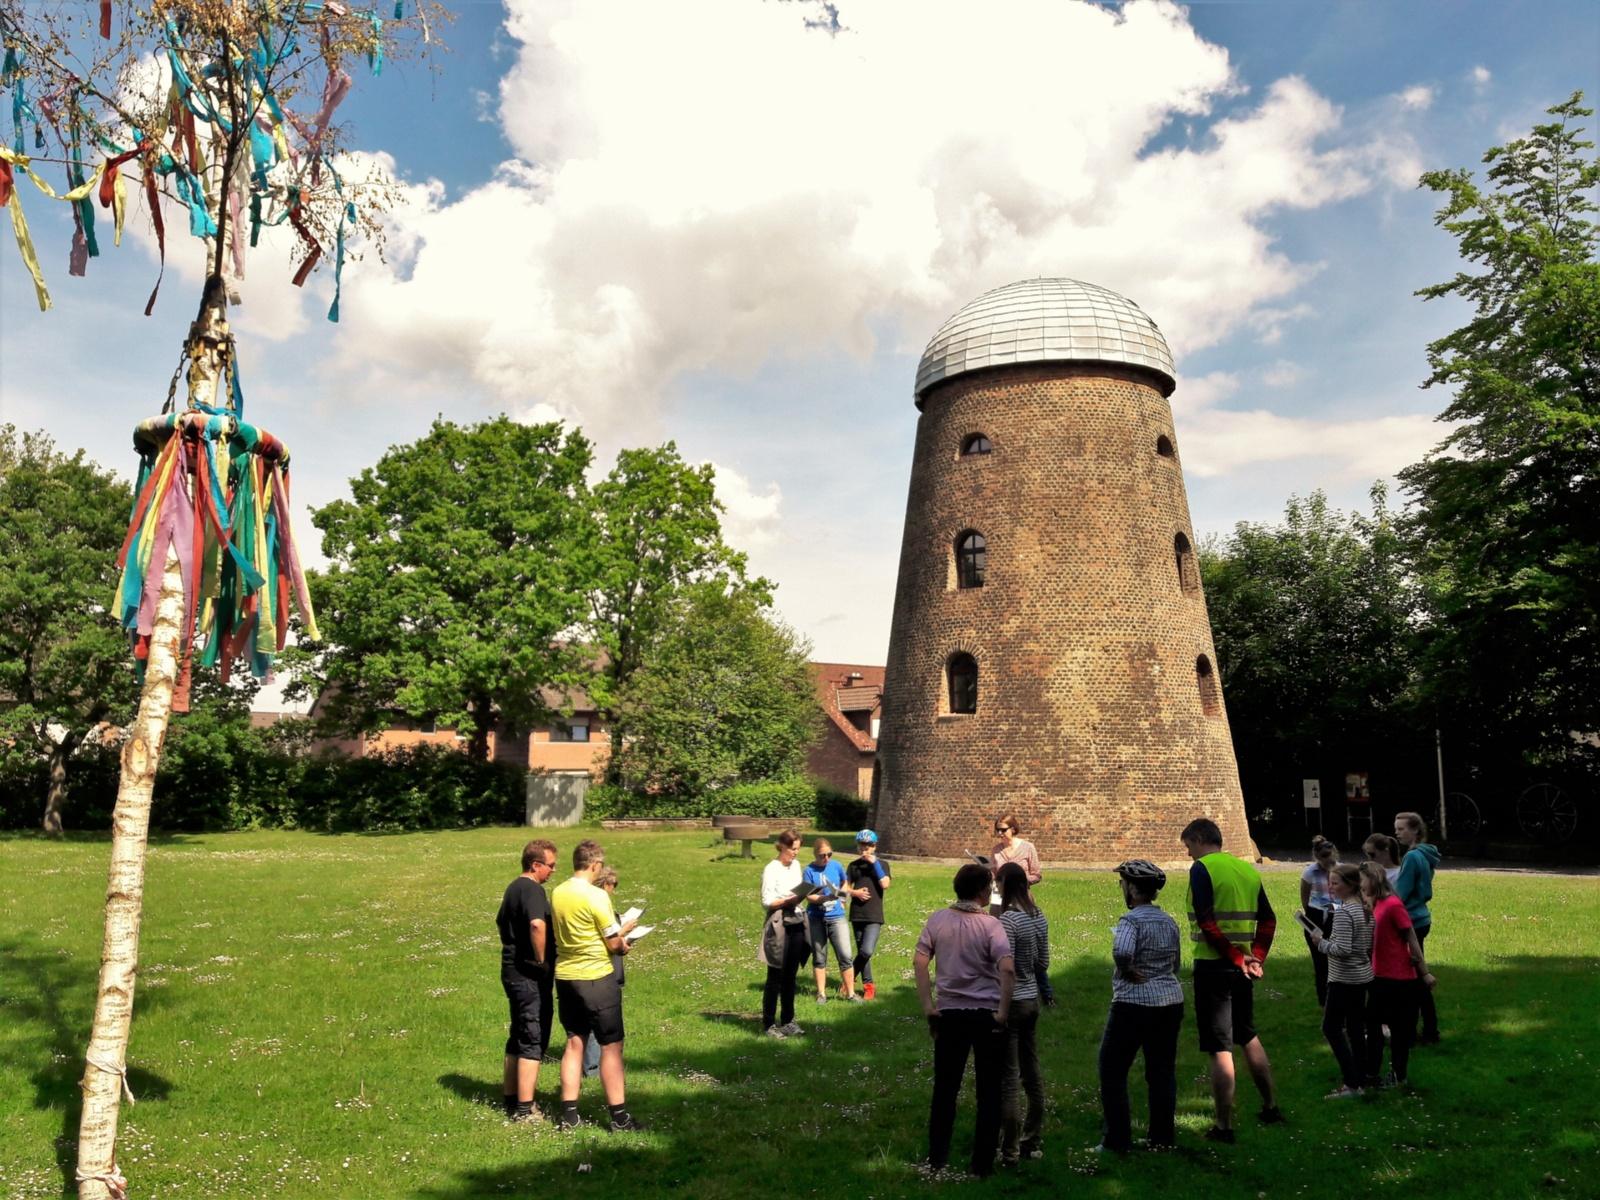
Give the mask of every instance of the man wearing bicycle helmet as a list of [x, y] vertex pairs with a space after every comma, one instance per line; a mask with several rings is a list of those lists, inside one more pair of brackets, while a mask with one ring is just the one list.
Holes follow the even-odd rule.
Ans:
[[1143, 1052], [1148, 1096], [1148, 1145], [1153, 1149], [1169, 1149], [1175, 1144], [1176, 1064], [1178, 1037], [1184, 1011], [1183, 994], [1177, 975], [1182, 945], [1176, 921], [1154, 903], [1166, 880], [1165, 872], [1148, 860], [1128, 860], [1116, 868], [1127, 910], [1114, 928], [1112, 999], [1099, 1053], [1099, 1075], [1103, 1117], [1102, 1149], [1123, 1154], [1131, 1149], [1131, 1120], [1127, 1078], [1135, 1058]]

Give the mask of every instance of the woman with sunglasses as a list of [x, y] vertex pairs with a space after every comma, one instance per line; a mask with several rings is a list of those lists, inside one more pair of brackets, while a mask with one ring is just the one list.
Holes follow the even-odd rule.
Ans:
[[[1041, 875], [1040, 860], [1036, 849], [1032, 843], [1020, 837], [1020, 827], [1015, 815], [1008, 814], [997, 818], [994, 824], [994, 833], [998, 839], [991, 853], [989, 865], [997, 876], [1000, 869], [1008, 863], [1017, 863], [1023, 870], [1030, 886], [1040, 883]], [[991, 915], [999, 916], [1002, 909], [998, 884], [991, 897]]]
[[843, 999], [857, 1003], [861, 998], [855, 993], [854, 958], [848, 919], [840, 897], [847, 883], [845, 869], [834, 861], [831, 841], [819, 837], [814, 843], [814, 861], [803, 870], [803, 882], [819, 886], [819, 890], [808, 898], [808, 924], [818, 1004], [827, 1002], [827, 974], [828, 952], [831, 944], [839, 959], [843, 988]]

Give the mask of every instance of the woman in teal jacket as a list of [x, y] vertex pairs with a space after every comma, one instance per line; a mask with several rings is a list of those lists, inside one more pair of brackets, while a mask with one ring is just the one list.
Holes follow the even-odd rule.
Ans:
[[[1404, 851], [1399, 871], [1393, 883], [1395, 893], [1405, 905], [1419, 943], [1425, 943], [1431, 928], [1430, 902], [1433, 894], [1433, 878], [1441, 856], [1437, 847], [1427, 843], [1427, 825], [1422, 816], [1414, 811], [1396, 814], [1394, 832]], [[1419, 1006], [1422, 1029], [1416, 1041], [1423, 1046], [1439, 1042], [1437, 1013], [1432, 990], [1419, 985]]]

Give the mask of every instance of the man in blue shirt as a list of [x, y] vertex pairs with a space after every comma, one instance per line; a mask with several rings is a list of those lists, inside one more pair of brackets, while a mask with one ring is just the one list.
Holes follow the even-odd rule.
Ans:
[[860, 997], [856, 994], [850, 929], [840, 895], [846, 884], [846, 871], [833, 858], [831, 843], [825, 838], [818, 838], [814, 843], [815, 860], [803, 870], [802, 878], [805, 883], [819, 885], [819, 890], [808, 899], [808, 928], [813, 957], [818, 1004], [827, 1001], [827, 962], [830, 942], [839, 959], [845, 1000], [859, 1003]]

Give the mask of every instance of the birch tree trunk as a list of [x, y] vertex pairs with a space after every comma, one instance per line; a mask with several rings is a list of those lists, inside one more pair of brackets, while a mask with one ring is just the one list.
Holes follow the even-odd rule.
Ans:
[[[155, 778], [179, 678], [179, 653], [187, 617], [182, 573], [175, 550], [169, 549], [163, 572], [138, 713], [121, 755], [121, 776], [113, 820], [113, 835], [105, 914], [105, 927], [96, 1006], [83, 1080], [76, 1179], [80, 1200], [122, 1200], [126, 1185], [115, 1165], [115, 1149], [135, 993], [148, 832]], [[231, 408], [225, 386], [229, 336], [221, 279], [215, 275], [208, 279], [200, 312], [189, 333], [188, 401]]]
[[85, 1200], [110, 1200], [123, 1194], [114, 1160], [125, 1065], [134, 1000], [141, 920], [147, 839], [155, 775], [169, 719], [185, 608], [182, 577], [176, 552], [168, 550], [138, 713], [121, 754], [121, 781], [113, 818], [113, 836], [98, 994], [82, 1086], [83, 1105], [80, 1123], [77, 1169], [78, 1195]]

